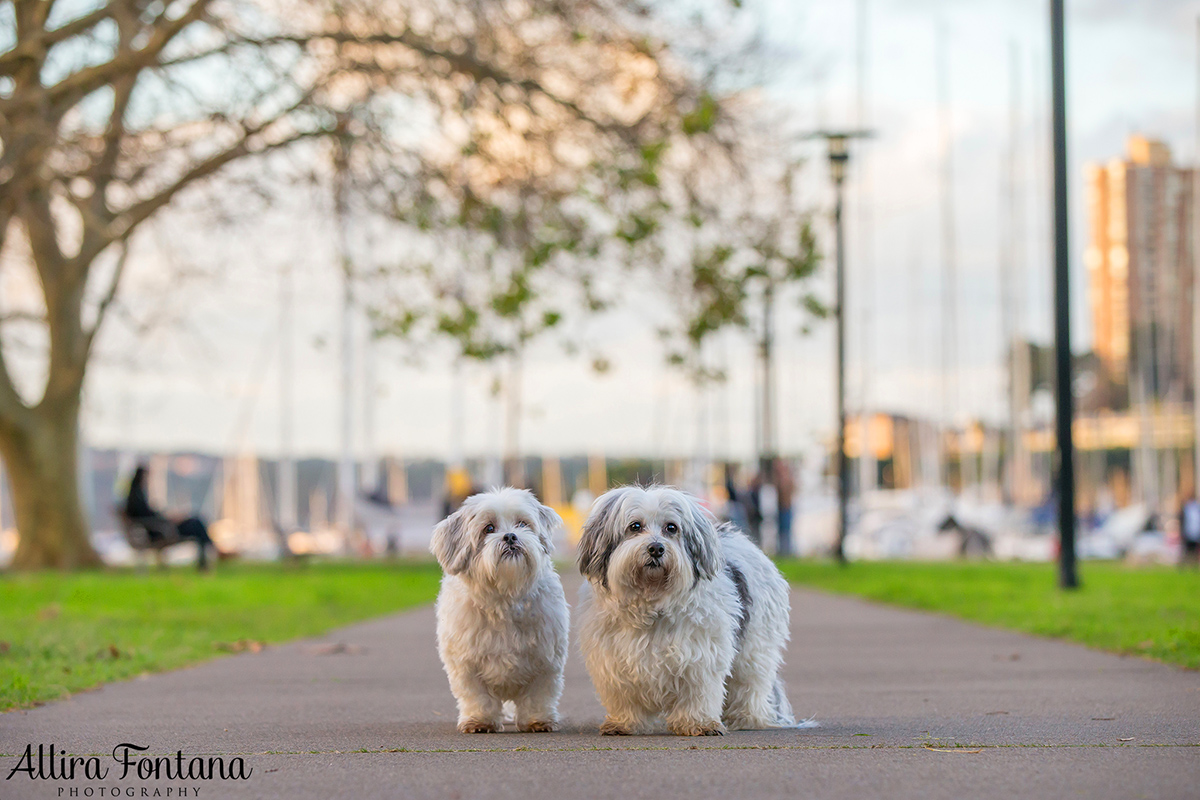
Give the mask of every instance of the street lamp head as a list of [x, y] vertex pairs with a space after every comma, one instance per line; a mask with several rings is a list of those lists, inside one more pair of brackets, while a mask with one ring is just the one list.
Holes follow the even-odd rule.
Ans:
[[849, 155], [847, 144], [847, 137], [842, 134], [828, 137], [828, 153], [831, 175], [835, 183], [840, 184], [844, 181]]
[[807, 134], [802, 138], [811, 139], [823, 139], [827, 142], [831, 176], [835, 184], [840, 186], [845, 179], [847, 165], [849, 158], [849, 140], [854, 139], [869, 138], [873, 137], [873, 132], [865, 130], [820, 130]]

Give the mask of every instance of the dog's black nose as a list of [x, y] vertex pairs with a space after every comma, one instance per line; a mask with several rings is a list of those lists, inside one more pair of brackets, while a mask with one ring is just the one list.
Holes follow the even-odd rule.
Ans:
[[663, 544], [659, 542], [654, 542], [647, 546], [647, 551], [651, 558], [658, 559], [662, 557], [665, 553], [665, 548]]
[[509, 532], [504, 535], [503, 538], [504, 543], [511, 545], [518, 543], [518, 538], [515, 533]]

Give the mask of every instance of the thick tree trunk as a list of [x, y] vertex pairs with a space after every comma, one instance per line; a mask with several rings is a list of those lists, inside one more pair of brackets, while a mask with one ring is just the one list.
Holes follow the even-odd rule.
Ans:
[[89, 542], [87, 520], [82, 505], [77, 473], [78, 403], [73, 403], [49, 410], [43, 406], [33, 409], [19, 429], [0, 429], [0, 446], [11, 487], [19, 540], [13, 563], [14, 569], [36, 569], [47, 568], [70, 569], [100, 566], [101, 560]]

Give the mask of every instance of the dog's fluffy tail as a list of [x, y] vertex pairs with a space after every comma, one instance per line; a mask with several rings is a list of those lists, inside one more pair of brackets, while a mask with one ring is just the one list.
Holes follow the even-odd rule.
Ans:
[[776, 718], [775, 727], [802, 729], [821, 727], [814, 716], [798, 721], [795, 718], [793, 710], [787, 697], [784, 684], [781, 678], [777, 677], [772, 694], [772, 702], [775, 710]]
[[772, 704], [775, 714], [775, 727], [794, 727], [796, 723], [793, 710], [787, 697], [785, 687], [781, 677], [777, 676], [774, 685], [772, 696]]

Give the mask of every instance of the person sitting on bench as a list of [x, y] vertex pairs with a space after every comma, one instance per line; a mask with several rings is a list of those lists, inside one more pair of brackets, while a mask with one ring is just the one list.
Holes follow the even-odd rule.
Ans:
[[188, 540], [196, 542], [199, 553], [197, 565], [201, 571], [208, 568], [207, 552], [210, 545], [216, 551], [219, 558], [224, 559], [228, 555], [216, 547], [208, 532], [207, 527], [201, 518], [194, 516], [183, 518], [169, 518], [157, 511], [150, 505], [146, 488], [148, 470], [144, 464], [139, 464], [132, 478], [125, 506], [125, 513], [131, 522], [141, 525], [146, 530], [151, 542], [164, 539], [164, 529], [175, 528], [181, 541]]

